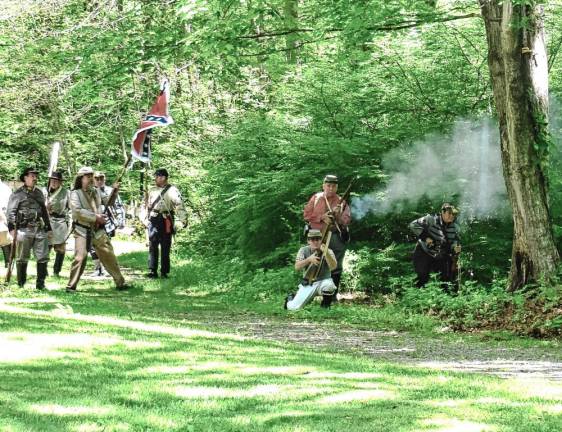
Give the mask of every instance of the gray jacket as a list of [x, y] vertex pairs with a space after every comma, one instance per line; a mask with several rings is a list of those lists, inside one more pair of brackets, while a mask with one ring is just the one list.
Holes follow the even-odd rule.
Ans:
[[20, 227], [33, 226], [40, 226], [44, 227], [46, 231], [51, 231], [51, 225], [45, 203], [45, 197], [41, 190], [36, 187], [31, 190], [23, 186], [12, 193], [9, 199], [6, 213], [9, 231], [15, 229], [16, 221], [18, 221]]
[[[436, 258], [452, 254], [455, 246], [460, 244], [460, 226], [455, 222], [447, 224], [443, 221], [440, 214], [427, 215], [415, 220], [409, 224], [410, 230], [415, 234], [418, 239], [418, 245], [429, 255]], [[434, 242], [431, 246], [427, 245], [426, 240], [429, 236]]]

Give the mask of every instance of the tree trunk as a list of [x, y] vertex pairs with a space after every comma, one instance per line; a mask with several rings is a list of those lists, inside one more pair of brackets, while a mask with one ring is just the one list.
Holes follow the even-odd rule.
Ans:
[[508, 290], [515, 290], [530, 282], [547, 279], [555, 274], [560, 257], [554, 242], [547, 198], [546, 161], [548, 154], [548, 70], [542, 18], [542, 7], [538, 5], [519, 5], [510, 0], [479, 0], [485, 24], [489, 51], [488, 60], [500, 130], [503, 171], [509, 197], [513, 212], [514, 230], [512, 258]]
[[[288, 29], [296, 29], [298, 24], [297, 0], [284, 0], [284, 15], [285, 27]], [[296, 52], [297, 38], [296, 33], [291, 33], [286, 36], [286, 59], [289, 64], [295, 64], [297, 61], [297, 50]]]

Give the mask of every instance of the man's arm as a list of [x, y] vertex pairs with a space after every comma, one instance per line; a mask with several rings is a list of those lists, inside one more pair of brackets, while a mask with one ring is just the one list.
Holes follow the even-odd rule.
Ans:
[[19, 202], [18, 194], [12, 193], [9, 198], [6, 213], [9, 231], [13, 231], [15, 229], [15, 225], [17, 216], [17, 210]]
[[[314, 194], [309, 200], [305, 206], [303, 212], [303, 216], [305, 221], [311, 222], [317, 224], [322, 222], [322, 212], [315, 212], [316, 194]], [[320, 204], [320, 200], [318, 200], [318, 204]]]

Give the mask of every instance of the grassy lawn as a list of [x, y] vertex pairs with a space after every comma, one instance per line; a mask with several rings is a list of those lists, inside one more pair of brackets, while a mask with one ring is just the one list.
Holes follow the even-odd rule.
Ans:
[[[37, 293], [31, 289], [5, 289], [0, 296], [0, 431], [343, 431], [562, 431], [562, 383], [510, 379], [506, 380], [483, 375], [433, 371], [421, 368], [378, 362], [365, 358], [273, 342], [260, 341], [201, 325], [197, 319], [201, 312], [220, 315], [234, 309], [250, 308], [252, 312], [284, 315], [277, 302], [271, 305], [266, 301], [247, 306], [248, 295], [237, 303], [226, 281], [218, 283], [202, 263], [177, 260], [174, 278], [163, 281], [138, 281], [135, 290], [117, 293], [110, 282], [86, 281], [79, 286], [80, 293], [71, 296], [60, 289], [64, 284], [49, 278], [47, 292]], [[317, 311], [315, 307], [286, 319], [333, 320], [346, 312], [347, 306], [337, 307], [330, 312]], [[142, 272], [146, 254], [135, 252], [121, 257], [122, 264]], [[541, 343], [510, 340], [502, 343]]]

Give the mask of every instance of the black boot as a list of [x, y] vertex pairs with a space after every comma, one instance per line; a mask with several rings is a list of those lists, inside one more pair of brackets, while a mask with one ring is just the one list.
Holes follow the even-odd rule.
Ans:
[[331, 295], [323, 295], [323, 298], [320, 305], [323, 308], [330, 308], [331, 304], [333, 300], [333, 296]]
[[45, 279], [47, 275], [47, 267], [48, 263], [47, 262], [43, 262], [41, 263], [37, 263], [37, 274], [36, 285], [36, 289], [41, 290], [45, 288]]
[[26, 262], [24, 263], [17, 263], [16, 266], [17, 276], [17, 280], [18, 286], [23, 287], [25, 284], [27, 276], [27, 267], [28, 263]]
[[3, 257], [4, 255], [5, 268], [8, 268], [9, 261], [11, 253], [11, 244], [9, 244], [7, 245], [2, 247]]
[[60, 277], [59, 276], [60, 271], [61, 271], [65, 256], [65, 253], [56, 252], [55, 261], [53, 267], [53, 272], [56, 277]]

